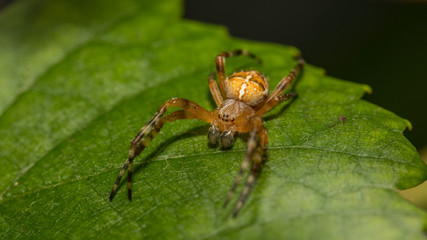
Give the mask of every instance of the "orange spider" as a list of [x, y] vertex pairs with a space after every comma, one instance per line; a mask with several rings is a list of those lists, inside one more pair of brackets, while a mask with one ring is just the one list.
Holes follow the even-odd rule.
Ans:
[[[289, 74], [281, 80], [274, 91], [269, 95], [268, 79], [256, 70], [236, 72], [227, 78], [225, 74], [225, 59], [233, 56], [244, 55], [258, 60], [256, 56], [244, 50], [236, 50], [229, 52], [223, 52], [216, 56], [216, 66], [219, 88], [212, 73], [208, 78], [210, 91], [217, 105], [217, 109], [208, 111], [192, 101], [180, 98], [173, 98], [165, 102], [154, 116], [140, 131], [132, 141], [128, 158], [125, 162], [116, 180], [110, 195], [110, 201], [112, 200], [122, 177], [127, 169], [128, 173], [128, 198], [132, 201], [132, 162], [151, 141], [161, 129], [164, 123], [182, 119], [198, 119], [203, 120], [211, 124], [208, 134], [208, 138], [210, 146], [217, 146], [220, 138], [222, 146], [226, 149], [233, 147], [235, 132], [249, 133], [246, 154], [234, 183], [231, 188], [224, 203], [225, 207], [233, 196], [242, 178], [250, 165], [250, 171], [246, 178], [246, 182], [232, 216], [237, 216], [258, 176], [262, 165], [264, 153], [268, 140], [268, 134], [262, 123], [262, 117], [277, 104], [295, 95], [292, 94], [280, 95], [290, 84], [303, 67], [304, 61], [300, 58], [295, 68], [291, 70]], [[164, 117], [164, 114], [170, 106], [183, 108]]]

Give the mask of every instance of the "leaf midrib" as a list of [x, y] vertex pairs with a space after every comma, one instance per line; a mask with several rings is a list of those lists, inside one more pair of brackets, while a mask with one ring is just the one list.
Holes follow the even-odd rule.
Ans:
[[[34, 194], [47, 189], [50, 189], [67, 184], [75, 183], [76, 182], [85, 180], [89, 178], [112, 172], [118, 172], [119, 166], [115, 168], [110, 169], [103, 171], [99, 171], [96, 173], [83, 176], [79, 176], [78, 178], [73, 178], [60, 182], [30, 191], [18, 194], [8, 198], [0, 200], [0, 204], [23, 196]], [[336, 151], [328, 149], [322, 149], [310, 147], [298, 146], [277, 146], [266, 149], [269, 151], [277, 151], [293, 149], [297, 149], [311, 151], [320, 151], [330, 153], [341, 154], [363, 158], [381, 159], [399, 163], [406, 164], [410, 165], [410, 163], [406, 163], [387, 158], [380, 158], [376, 156], [362, 155], [351, 153]], [[164, 158], [160, 157], [152, 161], [152, 163], [172, 159], [184, 159], [188, 157], [209, 156], [220, 154], [229, 154], [240, 153], [244, 154], [245, 150], [235, 150], [221, 151], [204, 153], [196, 154], [184, 155]], [[394, 188], [388, 188], [383, 186], [377, 185], [377, 188], [386, 189], [390, 190]], [[140, 163], [135, 165], [137, 166], [145, 163]]]
[[[118, 108], [123, 102], [136, 97], [151, 89], [156, 88], [160, 85], [162, 85], [187, 75], [187, 74], [165, 78], [165, 80], [157, 82], [157, 83], [149, 87], [142, 89], [131, 96], [124, 97], [109, 108], [95, 116], [90, 120], [80, 129], [75, 129], [75, 131], [59, 141], [41, 157], [23, 169], [7, 188], [0, 194], [0, 203], [7, 201], [15, 197], [35, 193], [44, 189], [60, 186], [61, 183], [54, 184], [38, 189], [13, 196], [13, 197], [4, 199], [3, 197], [12, 186], [14, 181], [15, 183], [48, 155], [64, 143], [68, 139], [89, 127], [93, 122]], [[297, 145], [295, 146], [281, 146], [269, 147], [270, 150], [290, 149], [313, 150], [332, 153], [341, 154], [358, 157], [382, 159], [392, 162], [418, 167], [419, 166], [411, 162], [405, 162], [384, 157], [365, 155], [327, 149], [323, 149], [306, 146]], [[170, 157], [167, 159], [176, 159], [195, 156], [213, 155], [221, 153], [222, 154], [227, 152], [221, 151], [201, 154], [185, 155]], [[90, 177], [116, 170], [110, 169], [112, 170], [103, 171], [98, 174], [89, 175], [69, 180], [63, 183], [77, 181], [81, 179], [86, 179]], [[192, 75], [203, 70], [204, 68], [198, 66], [194, 71], [188, 74], [188, 75]], [[361, 101], [358, 99], [351, 99], [346, 101], [343, 105], [355, 101]], [[377, 124], [390, 129], [392, 128], [390, 126], [374, 121]], [[236, 150], [232, 151], [228, 151], [228, 153], [232, 153], [243, 152], [243, 150]], [[166, 158], [159, 157], [154, 161], [159, 161], [166, 160]], [[324, 130], [328, 128], [322, 128], [314, 133]]]

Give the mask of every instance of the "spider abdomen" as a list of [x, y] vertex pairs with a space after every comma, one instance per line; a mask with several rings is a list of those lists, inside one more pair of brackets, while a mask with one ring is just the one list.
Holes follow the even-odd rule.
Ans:
[[244, 71], [235, 73], [228, 77], [225, 81], [225, 90], [227, 97], [233, 99], [241, 101], [253, 107], [263, 102], [268, 95], [269, 89], [268, 82], [266, 78], [262, 74], [257, 71]]

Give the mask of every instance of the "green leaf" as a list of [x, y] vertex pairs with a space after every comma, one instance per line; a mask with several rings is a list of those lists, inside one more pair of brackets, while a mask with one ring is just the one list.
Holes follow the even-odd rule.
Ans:
[[423, 239], [422, 226], [427, 214], [400, 197], [396, 190], [414, 186], [427, 179], [427, 168], [412, 145], [401, 135], [408, 123], [391, 112], [360, 99], [370, 87], [329, 77], [319, 68], [308, 65], [294, 89], [300, 95], [295, 101], [281, 104], [265, 117], [265, 125], [269, 133], [268, 160], [253, 192], [237, 218], [230, 218], [231, 206], [223, 210], [221, 206], [237, 172], [245, 151], [244, 137], [238, 139], [231, 151], [208, 148], [206, 135], [209, 125], [195, 120], [178, 121], [166, 125], [146, 150], [136, 159], [134, 177], [134, 200], [129, 203], [123, 182], [113, 202], [109, 202], [108, 195], [120, 167], [127, 156], [130, 141], [164, 101], [172, 97], [181, 97], [193, 100], [208, 110], [215, 108], [207, 84], [207, 76], [215, 69], [214, 58], [220, 51], [241, 48], [248, 49], [263, 59], [262, 65], [242, 56], [227, 61], [227, 72], [243, 69], [257, 69], [268, 76], [273, 87], [293, 68], [298, 52], [295, 48], [272, 44], [246, 41], [229, 37], [224, 28], [180, 19], [181, 1], [122, 1], [114, 2], [61, 0], [57, 1], [23, 0], [15, 2], [0, 13], [0, 114], [0, 175], [0, 237], [4, 239], [87, 238], [208, 239], [259, 238], [282, 239]]

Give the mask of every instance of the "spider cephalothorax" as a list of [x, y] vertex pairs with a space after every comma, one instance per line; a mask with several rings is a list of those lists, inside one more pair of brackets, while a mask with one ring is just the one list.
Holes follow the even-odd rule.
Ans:
[[[235, 73], [226, 78], [225, 71], [225, 59], [237, 55], [246, 55], [257, 60], [256, 56], [244, 50], [236, 50], [229, 52], [222, 52], [216, 58], [217, 72], [219, 87], [212, 74], [208, 79], [210, 91], [217, 105], [217, 109], [209, 112], [193, 102], [182, 98], [174, 98], [166, 101], [160, 108], [156, 115], [144, 126], [133, 140], [129, 152], [129, 156], [122, 168], [116, 180], [110, 195], [111, 201], [126, 170], [128, 171], [128, 198], [132, 200], [132, 163], [134, 158], [140, 154], [160, 130], [164, 123], [181, 119], [198, 119], [203, 120], [211, 124], [208, 134], [208, 138], [210, 146], [217, 146], [220, 141], [224, 149], [231, 148], [234, 142], [234, 136], [237, 132], [242, 133], [249, 133], [247, 150], [239, 172], [230, 191], [223, 205], [227, 205], [233, 196], [245, 172], [249, 169], [249, 173], [245, 180], [245, 185], [239, 199], [236, 204], [233, 216], [236, 216], [243, 205], [261, 169], [265, 148], [268, 142], [267, 132], [262, 123], [262, 116], [280, 102], [290, 98], [292, 94], [281, 94], [288, 87], [304, 65], [304, 61], [300, 58], [296, 67], [285, 77], [279, 83], [275, 90], [269, 96], [269, 87], [267, 78], [257, 71], [243, 71]], [[183, 109], [164, 116], [169, 106], [179, 107]]]

